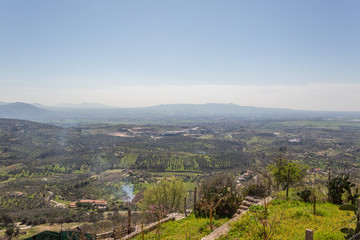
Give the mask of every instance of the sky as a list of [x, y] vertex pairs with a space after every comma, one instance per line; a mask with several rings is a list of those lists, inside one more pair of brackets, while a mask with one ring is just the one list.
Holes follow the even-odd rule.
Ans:
[[0, 102], [24, 102], [51, 105], [62, 103], [75, 103], [92, 102], [121, 107], [135, 107], [181, 103], [232, 103], [249, 106], [318, 110], [360, 111], [360, 0], [340, 1], [336, 0], [258, 0], [105, 0], [31, 0], [0, 0]]

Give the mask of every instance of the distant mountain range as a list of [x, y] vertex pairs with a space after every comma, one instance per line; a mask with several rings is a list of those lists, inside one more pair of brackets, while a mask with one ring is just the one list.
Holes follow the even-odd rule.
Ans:
[[342, 112], [320, 111], [309, 111], [273, 108], [263, 108], [247, 106], [241, 106], [234, 104], [220, 104], [216, 103], [200, 104], [177, 104], [161, 105], [149, 107], [135, 108], [121, 108], [111, 107], [100, 104], [89, 103], [81, 104], [66, 104], [49, 107], [39, 104], [30, 104], [18, 102], [14, 103], [0, 103], [0, 118], [9, 118], [40, 121], [75, 119], [92, 120], [104, 120], [115, 121], [121, 119], [159, 119], [174, 118], [178, 119], [187, 118], [220, 118], [224, 117], [243, 118], [270, 118], [274, 119], [285, 118], [305, 118], [328, 117], [360, 117], [360, 112]]
[[11, 118], [15, 119], [34, 120], [41, 119], [49, 117], [53, 114], [52, 111], [41, 108], [38, 107], [30, 104], [18, 102], [14, 102], [16, 103], [8, 103], [0, 104], [0, 118]]
[[95, 103], [85, 103], [77, 104], [65, 103], [61, 103], [63, 104], [58, 104], [53, 106], [53, 107], [64, 108], [72, 108], [83, 109], [81, 108], [88, 109], [94, 109], [111, 108], [115, 108], [117, 107], [108, 106], [103, 104]]

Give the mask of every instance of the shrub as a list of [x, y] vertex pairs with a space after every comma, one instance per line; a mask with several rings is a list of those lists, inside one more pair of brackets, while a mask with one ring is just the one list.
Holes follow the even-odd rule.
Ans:
[[262, 198], [267, 196], [267, 187], [262, 183], [254, 183], [247, 185], [243, 191], [243, 195], [246, 196], [248, 196], [246, 195], [260, 197]]
[[290, 161], [281, 156], [278, 158], [274, 159], [274, 164], [270, 164], [267, 169], [270, 170], [275, 179], [277, 185], [277, 189], [281, 185], [284, 191], [288, 185], [293, 185], [296, 183], [301, 182], [305, 175], [305, 173], [308, 167], [304, 165], [290, 162]]
[[72, 217], [68, 216], [66, 218], [65, 216], [64, 222], [67, 223], [73, 222], [74, 220]]
[[12, 216], [10, 214], [6, 213], [4, 213], [1, 218], [1, 219], [4, 223], [6, 227], [7, 226], [12, 225], [14, 221]]
[[60, 217], [55, 218], [54, 223], [57, 223], [61, 224], [65, 222], [64, 217], [58, 216]]
[[21, 224], [26, 224], [28, 219], [27, 217], [23, 217], [21, 220]]
[[32, 221], [32, 225], [35, 226], [40, 224], [40, 223], [39, 219], [35, 219]]
[[104, 219], [104, 215], [101, 213], [91, 212], [89, 216], [89, 221], [92, 222], [97, 222]]
[[330, 200], [332, 203], [337, 204], [341, 204], [342, 202], [342, 197], [346, 190], [347, 191], [349, 195], [348, 200], [350, 203], [355, 204], [356, 199], [360, 196], [357, 189], [354, 195], [351, 190], [351, 188], [355, 186], [355, 184], [350, 182], [349, 180], [350, 176], [347, 174], [340, 174], [342, 175], [332, 177], [329, 182], [326, 183], [326, 186], [328, 189]]
[[301, 199], [302, 201], [306, 202], [310, 202], [311, 191], [307, 189], [304, 190], [299, 192], [297, 192], [297, 194]]
[[345, 234], [345, 239], [349, 239], [353, 237], [355, 235], [359, 233], [360, 233], [360, 216], [358, 213], [359, 209], [357, 206], [350, 204], [345, 204], [341, 206], [340, 205], [339, 209], [345, 211], [350, 211], [354, 212], [355, 216], [356, 217], [352, 218], [356, 220], [356, 225], [355, 229], [346, 227], [341, 229], [340, 231]]
[[14, 233], [15, 232], [14, 227], [8, 227], [5, 232], [5, 235], [10, 236], [12, 236]]
[[28, 225], [32, 225], [33, 223], [33, 219], [29, 218], [28, 217], [26, 224]]
[[227, 174], [215, 174], [217, 175], [210, 176], [204, 179], [200, 188], [200, 200], [196, 203], [195, 212], [196, 216], [209, 217], [209, 209], [203, 206], [212, 202], [217, 203], [215, 209], [213, 209], [215, 217], [219, 217], [223, 218], [226, 217], [231, 218], [234, 214], [240, 205], [241, 199], [239, 195], [235, 190], [235, 179], [233, 175]]
[[160, 182], [156, 185], [148, 189], [144, 193], [144, 198], [139, 202], [140, 207], [144, 210], [149, 210], [158, 214], [162, 216], [172, 212], [178, 211], [183, 209], [181, 209], [186, 192], [185, 183], [180, 179], [174, 177], [169, 180], [164, 180]]

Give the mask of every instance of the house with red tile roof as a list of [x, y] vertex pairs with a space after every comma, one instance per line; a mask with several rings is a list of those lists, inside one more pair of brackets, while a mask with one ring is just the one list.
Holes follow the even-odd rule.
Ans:
[[76, 203], [78, 202], [83, 203], [90, 203], [92, 204], [94, 208], [101, 209], [103, 209], [107, 207], [107, 201], [103, 200], [95, 200], [81, 199], [83, 200], [73, 202], [68, 206], [71, 208], [75, 208], [77, 207]]

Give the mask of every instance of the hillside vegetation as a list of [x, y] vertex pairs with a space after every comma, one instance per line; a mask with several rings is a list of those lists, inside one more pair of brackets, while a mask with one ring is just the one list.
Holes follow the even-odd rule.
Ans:
[[[303, 240], [305, 237], [305, 229], [312, 229], [314, 232], [314, 240], [336, 240], [344, 238], [344, 234], [340, 232], [340, 229], [344, 227], [354, 227], [355, 223], [352, 219], [353, 217], [353, 213], [339, 210], [339, 206], [329, 203], [323, 203], [317, 204], [316, 214], [313, 214], [313, 207], [311, 203], [306, 203], [298, 201], [290, 201], [274, 200], [269, 206], [269, 224], [273, 224], [272, 230], [274, 234], [272, 239], [277, 240]], [[222, 238], [223, 240], [228, 239], [246, 240], [251, 239], [261, 239], [262, 226], [251, 212], [247, 213], [241, 219], [233, 224], [231, 229], [227, 236]], [[270, 232], [270, 229], [266, 230]]]
[[[291, 187], [303, 176], [304, 171], [309, 170], [306, 185], [321, 185], [323, 190], [327, 181], [327, 168], [330, 167], [334, 176], [343, 172], [351, 174], [351, 182], [359, 183], [360, 137], [360, 128], [358, 122], [350, 120], [296, 120], [298, 121], [222, 119], [202, 121], [191, 120], [166, 124], [86, 123], [56, 125], [9, 119], [0, 119], [0, 216], [5, 216], [15, 222], [21, 222], [33, 226], [46, 223], [83, 222], [97, 222], [108, 218], [107, 214], [128, 209], [139, 210], [138, 203], [143, 197], [146, 190], [157, 183], [176, 176], [182, 180], [185, 186], [188, 204], [192, 207], [195, 187], [204, 181], [207, 175], [211, 175], [217, 172], [229, 172], [238, 178], [236, 183], [237, 189], [231, 187], [234, 196], [255, 193], [265, 197], [269, 186], [276, 190], [285, 188], [287, 167], [291, 166]], [[60, 203], [67, 204], [83, 199], [102, 199], [108, 202], [105, 214], [98, 209], [59, 208], [54, 205]], [[280, 155], [289, 161], [281, 170], [281, 181], [273, 181], [275, 172], [268, 172], [267, 165], [276, 163]], [[198, 199], [200, 204], [197, 208], [203, 217], [208, 217], [216, 204]], [[264, 186], [254, 185], [251, 179], [262, 168], [265, 174], [259, 180]], [[234, 204], [229, 203], [222, 209], [229, 218], [237, 209], [226, 210]], [[226, 188], [220, 192], [228, 196], [225, 199], [231, 199]], [[0, 219], [0, 228], [5, 229], [7, 225]], [[293, 171], [296, 166], [304, 166], [298, 171]], [[219, 201], [215, 196], [213, 201]]]

